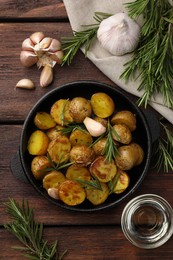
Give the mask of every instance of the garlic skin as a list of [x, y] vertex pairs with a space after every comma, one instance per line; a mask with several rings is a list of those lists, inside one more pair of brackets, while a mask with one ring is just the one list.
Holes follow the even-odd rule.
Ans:
[[26, 78], [24, 79], [19, 80], [17, 84], [16, 83], [16, 88], [30, 89], [34, 89], [35, 87], [35, 86], [32, 80]]
[[48, 65], [44, 66], [44, 67], [41, 73], [40, 80], [40, 86], [43, 88], [48, 86], [53, 80], [53, 71], [51, 66]]
[[105, 19], [101, 22], [99, 28], [97, 32], [97, 36], [98, 40], [104, 49], [105, 49], [115, 56], [120, 56], [131, 52], [134, 51], [138, 44], [140, 35], [140, 26], [131, 18], [125, 13], [118, 13]]
[[30, 67], [36, 64], [38, 68], [44, 67], [40, 77], [40, 83], [41, 87], [43, 87], [47, 86], [52, 82], [53, 78], [53, 73], [52, 68], [57, 64], [61, 64], [63, 59], [64, 54], [61, 48], [61, 44], [59, 40], [51, 38], [52, 37], [46, 37], [43, 32], [35, 32], [28, 38], [23, 41], [22, 46], [22, 50], [20, 54], [20, 58], [22, 65], [26, 67]]
[[106, 132], [106, 127], [105, 127], [99, 122], [91, 118], [87, 117], [86, 117], [83, 122], [86, 128], [91, 135], [91, 136], [96, 137], [97, 137]]

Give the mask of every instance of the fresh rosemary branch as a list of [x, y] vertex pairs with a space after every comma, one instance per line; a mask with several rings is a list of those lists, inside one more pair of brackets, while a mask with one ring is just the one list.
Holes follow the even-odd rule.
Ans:
[[143, 105], [146, 107], [150, 99], [153, 98], [154, 99], [156, 93], [161, 93], [163, 96], [164, 104], [168, 107], [173, 108], [173, 89], [171, 83], [173, 76], [173, 69], [172, 65], [173, 61], [173, 36], [172, 38], [173, 30], [173, 9], [170, 5], [167, 0], [138, 0], [126, 4], [128, 10], [129, 16], [136, 19], [139, 15], [143, 15], [144, 23], [141, 29], [141, 35], [138, 47], [134, 52], [132, 58], [129, 62], [125, 64], [125, 69], [119, 78], [123, 78], [127, 81], [131, 78], [135, 78], [136, 73], [138, 70], [141, 81], [138, 90], [144, 90], [144, 93], [138, 101], [138, 105]]
[[52, 245], [48, 245], [48, 242], [43, 239], [43, 224], [40, 224], [36, 222], [35, 223], [33, 209], [29, 207], [28, 201], [23, 201], [22, 206], [19, 205], [14, 199], [10, 199], [8, 203], [6, 203], [7, 208], [7, 212], [14, 222], [7, 224], [3, 225], [8, 231], [18, 238], [18, 239], [24, 246], [18, 246], [12, 247], [21, 251], [26, 258], [37, 260], [51, 260], [55, 259], [57, 260], [61, 260], [66, 252], [66, 250], [60, 257], [57, 253], [57, 247], [58, 243], [56, 240]]
[[115, 130], [110, 123], [109, 119], [108, 121], [107, 130], [107, 138], [105, 147], [103, 153], [106, 157], [106, 160], [110, 162], [110, 161], [114, 160], [117, 153], [118, 152], [116, 144], [113, 138], [113, 136], [116, 136], [119, 141], [119, 137]]
[[160, 171], [161, 171], [163, 167], [163, 171], [166, 172], [173, 171], [173, 132], [170, 131], [164, 124], [160, 122], [162, 128], [165, 132], [166, 137], [160, 137], [157, 142], [155, 146], [154, 155], [156, 156], [157, 160], [154, 166], [155, 167]]
[[97, 33], [97, 31], [101, 22], [101, 21], [110, 16], [112, 16], [110, 14], [99, 12], [95, 12], [94, 16], [93, 17], [96, 22], [95, 24], [86, 25], [82, 26], [87, 28], [86, 29], [81, 31], [73, 31], [73, 36], [69, 37], [63, 37], [61, 38], [62, 48], [65, 54], [64, 55], [62, 64], [63, 66], [66, 62], [69, 66], [80, 47], [84, 46], [84, 50], [85, 56], [87, 55], [87, 51], [88, 51], [93, 41], [96, 37]]

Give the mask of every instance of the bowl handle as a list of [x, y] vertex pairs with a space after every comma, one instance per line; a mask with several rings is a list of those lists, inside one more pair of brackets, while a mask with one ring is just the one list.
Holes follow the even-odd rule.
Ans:
[[29, 182], [27, 178], [24, 173], [21, 163], [20, 159], [19, 150], [13, 157], [10, 163], [10, 167], [13, 175], [19, 180], [27, 183]]
[[160, 134], [160, 125], [159, 121], [154, 113], [155, 112], [153, 112], [150, 110], [145, 109], [147, 110], [142, 110], [143, 113], [145, 117], [149, 127], [151, 135], [152, 143], [153, 143], [159, 138]]

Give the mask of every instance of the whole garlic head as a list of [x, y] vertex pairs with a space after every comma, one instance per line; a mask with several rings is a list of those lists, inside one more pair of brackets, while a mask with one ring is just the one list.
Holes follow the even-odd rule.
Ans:
[[112, 54], [118, 56], [120, 56], [130, 52], [134, 51], [138, 44], [140, 35], [140, 26], [131, 18], [125, 13], [118, 13], [105, 19], [101, 22], [99, 28], [97, 32], [97, 37], [103, 48], [110, 52]]

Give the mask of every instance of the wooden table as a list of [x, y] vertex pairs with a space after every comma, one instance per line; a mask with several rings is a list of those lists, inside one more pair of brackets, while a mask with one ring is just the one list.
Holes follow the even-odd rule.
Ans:
[[[1, 147], [0, 152], [0, 224], [0, 259], [11, 260], [16, 259], [20, 260], [25, 259], [19, 252], [11, 248], [12, 245], [20, 245], [17, 239], [6, 230], [2, 226], [10, 220], [6, 213], [4, 204], [9, 198], [13, 198], [19, 202], [21, 202], [23, 198], [28, 199], [30, 206], [34, 208], [35, 218], [40, 222], [45, 223], [45, 238], [50, 241], [59, 240], [59, 248], [61, 252], [68, 248], [68, 252], [64, 259], [71, 260], [119, 260], [128, 259], [133, 260], [140, 259], [173, 259], [173, 237], [164, 245], [158, 249], [150, 250], [145, 250], [137, 248], [129, 243], [123, 235], [120, 225], [121, 214], [124, 207], [129, 200], [138, 195], [146, 193], [154, 193], [164, 197], [173, 207], [173, 198], [172, 194], [173, 186], [173, 177], [172, 173], [164, 174], [158, 174], [154, 169], [150, 168], [145, 179], [139, 189], [128, 199], [116, 207], [98, 212], [86, 213], [70, 211], [53, 205], [38, 194], [38, 192], [28, 183], [24, 183], [16, 179], [12, 174], [10, 168], [10, 162], [15, 153], [18, 151], [21, 129], [26, 116], [36, 101], [49, 91], [65, 83], [78, 80], [96, 80], [118, 87], [104, 75], [79, 51], [72, 65], [63, 67], [55, 66], [54, 71], [54, 81], [49, 87], [42, 89], [39, 85], [39, 78], [40, 72], [35, 66], [31, 68], [25, 68], [21, 65], [19, 57], [21, 49], [21, 45], [22, 41], [36, 31], [42, 31], [48, 36], [59, 39], [62, 36], [71, 35], [71, 29], [63, 3], [59, 0], [40, 0], [36, 1], [32, 0], [21, 1], [11, 0], [1, 0], [0, 15], [1, 19], [0, 26], [0, 95], [1, 99], [0, 104], [0, 143]], [[15, 89], [16, 82], [23, 78], [31, 78], [37, 86], [35, 90], [27, 90]], [[134, 100], [136, 99], [129, 95]]]

